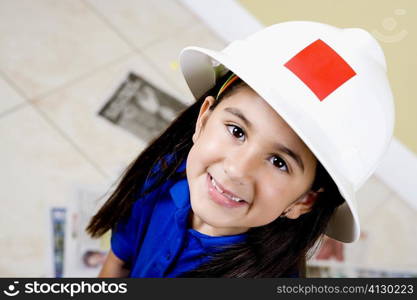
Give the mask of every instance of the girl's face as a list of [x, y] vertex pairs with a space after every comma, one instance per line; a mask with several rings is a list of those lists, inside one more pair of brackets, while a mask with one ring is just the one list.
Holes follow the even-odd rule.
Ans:
[[310, 210], [317, 194], [310, 190], [315, 175], [316, 161], [314, 156], [302, 141], [278, 114], [255, 92], [248, 85], [237, 89], [232, 95], [223, 99], [213, 111], [208, 109], [216, 100], [210, 96], [206, 98], [201, 108], [193, 137], [194, 144], [188, 155], [186, 172], [190, 190], [191, 211], [190, 222], [192, 228], [211, 236], [230, 235], [246, 232], [249, 228], [265, 225], [273, 221], [283, 213], [289, 218], [296, 218]]

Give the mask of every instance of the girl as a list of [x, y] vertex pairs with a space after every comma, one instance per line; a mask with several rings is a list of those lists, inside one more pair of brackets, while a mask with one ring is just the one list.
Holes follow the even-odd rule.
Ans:
[[119, 185], [104, 205], [92, 219], [87, 230], [95, 238], [112, 228], [111, 249], [99, 276], [108, 277], [291, 277], [304, 276], [303, 267], [311, 249], [324, 234], [344, 242], [358, 240], [360, 230], [355, 201], [355, 192], [371, 175], [387, 148], [393, 132], [393, 101], [386, 76], [384, 55], [376, 42], [366, 31], [359, 29], [341, 29], [314, 22], [285, 22], [268, 27], [243, 40], [234, 42], [220, 52], [194, 47], [183, 49], [180, 58], [182, 72], [197, 101], [179, 115], [167, 129], [146, 148], [126, 170]]

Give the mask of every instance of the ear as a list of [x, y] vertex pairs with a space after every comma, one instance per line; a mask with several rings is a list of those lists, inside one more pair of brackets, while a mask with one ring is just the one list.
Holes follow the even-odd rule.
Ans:
[[193, 143], [195, 143], [199, 136], [211, 112], [209, 108], [214, 104], [215, 98], [211, 96], [207, 96], [204, 101], [200, 109], [200, 111], [196, 122], [196, 126], [195, 131], [192, 137]]
[[287, 218], [292, 219], [296, 219], [300, 216], [311, 211], [313, 205], [318, 198], [319, 196], [324, 190], [325, 189], [321, 188], [316, 192], [311, 190], [307, 192], [298, 199], [288, 207], [287, 208], [283, 213]]

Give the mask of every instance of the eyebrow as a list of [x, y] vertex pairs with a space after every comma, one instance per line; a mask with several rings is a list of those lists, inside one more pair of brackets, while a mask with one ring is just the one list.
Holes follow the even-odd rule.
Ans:
[[252, 128], [252, 124], [243, 114], [239, 109], [231, 107], [228, 107], [224, 109], [224, 110], [234, 115], [239, 118], [244, 122], [247, 127], [251, 129]]
[[[284, 145], [280, 143], [275, 143], [274, 148], [279, 151], [284, 153], [291, 157], [297, 164], [302, 171], [303, 173], [304, 171], [304, 165], [300, 155], [299, 155]], [[247, 119], [239, 109], [231, 107], [226, 107], [224, 110], [234, 115], [243, 121], [248, 128], [250, 129], [253, 127], [251, 122]]]

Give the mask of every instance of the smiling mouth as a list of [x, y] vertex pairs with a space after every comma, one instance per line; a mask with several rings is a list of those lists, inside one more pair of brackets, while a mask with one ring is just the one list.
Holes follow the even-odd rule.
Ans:
[[209, 177], [210, 180], [212, 185], [216, 190], [218, 192], [223, 196], [237, 203], [246, 203], [248, 202], [243, 199], [222, 188], [215, 180], [211, 175], [212, 174], [208, 173]]

